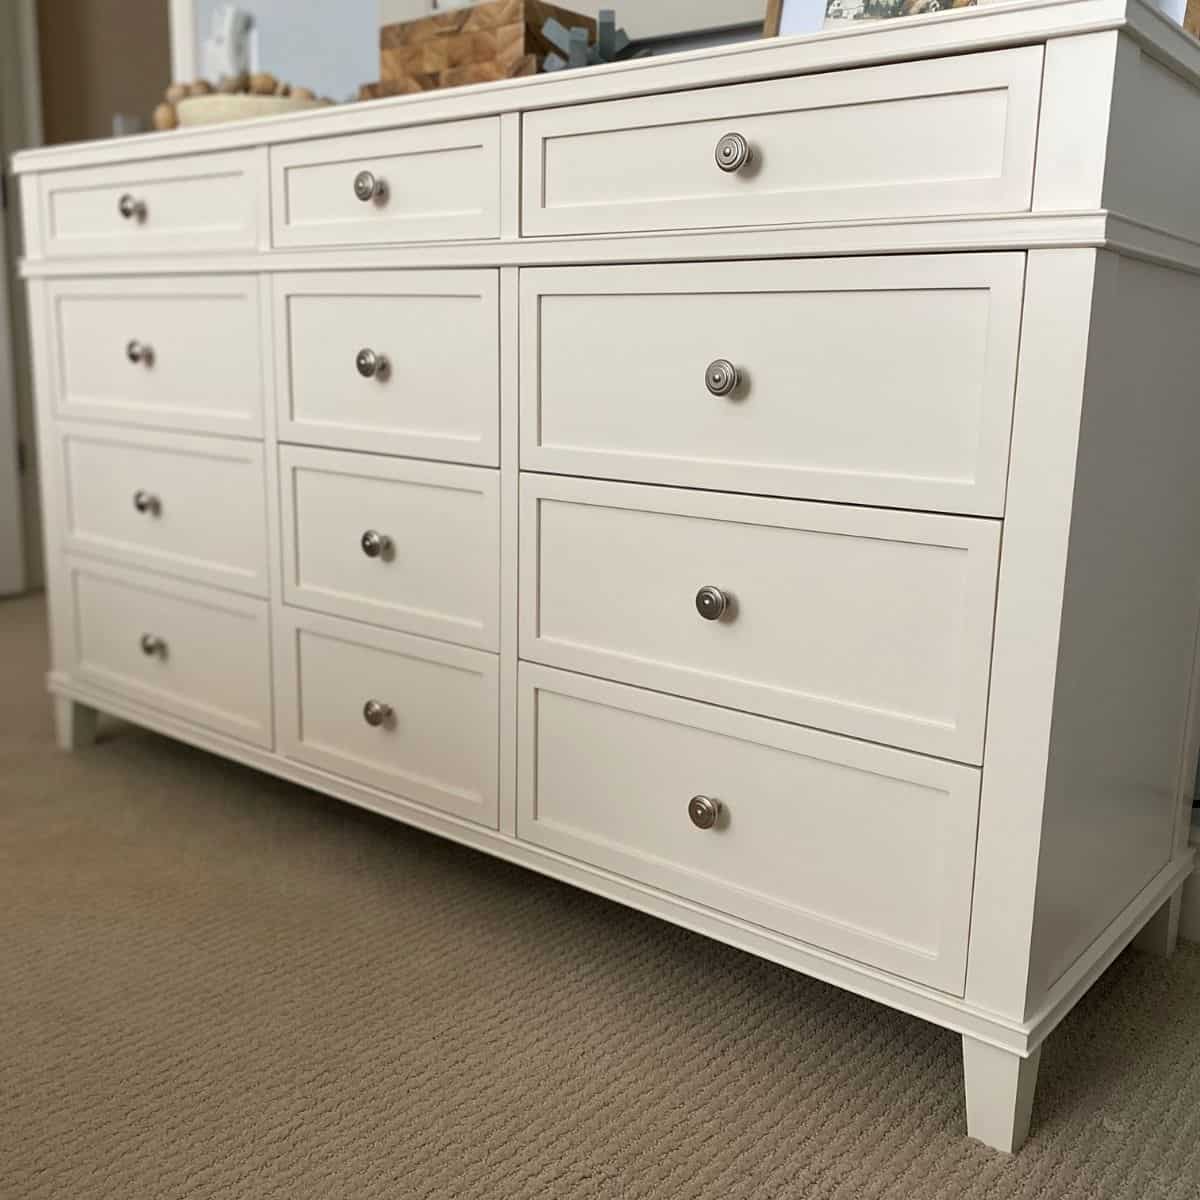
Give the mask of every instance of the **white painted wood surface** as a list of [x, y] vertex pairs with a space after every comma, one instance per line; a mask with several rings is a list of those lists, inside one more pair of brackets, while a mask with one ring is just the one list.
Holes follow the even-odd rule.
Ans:
[[[67, 560], [78, 641], [74, 670], [82, 681], [138, 701], [220, 733], [269, 749], [273, 744], [268, 610], [263, 601], [85, 560]], [[162, 641], [161, 650], [147, 654], [141, 641], [147, 636]]]
[[[202, 252], [254, 248], [264, 232], [264, 181], [261, 176], [261, 156], [249, 151], [230, 152], [193, 158], [185, 164], [171, 158], [132, 166], [104, 167], [54, 173], [41, 178], [41, 223], [46, 255], [54, 257]], [[125, 195], [145, 208], [141, 215], [123, 216], [119, 203]]]
[[[979, 255], [526, 270], [522, 274], [522, 465], [533, 470], [766, 494], [999, 516], [1003, 512], [1024, 272], [1023, 255]], [[719, 358], [734, 364], [741, 382], [730, 395], [712, 396], [705, 385], [708, 365]], [[580, 370], [580, 361], [612, 364], [607, 370]]]
[[266, 541], [266, 514], [263, 448], [256, 442], [146, 432], [85, 424], [59, 424], [65, 544], [72, 553], [94, 555], [264, 597], [269, 596]]
[[[276, 276], [273, 281], [277, 328], [276, 365], [283, 392], [279, 412], [279, 433], [281, 440], [491, 466], [498, 464], [498, 291], [495, 271], [450, 271], [338, 272]], [[369, 378], [356, 370], [356, 355], [365, 348], [386, 360], [386, 367]]]
[[[925, 64], [901, 64], [807, 78], [535, 113], [524, 118], [524, 233], [535, 236], [788, 223], [804, 220], [925, 216], [941, 213], [1002, 212], [1029, 209], [1042, 52], [1038, 46]], [[749, 140], [753, 155], [744, 170], [726, 174], [713, 161], [718, 140], [732, 130]]]
[[[1000, 526], [993, 521], [739, 497], [526, 474], [521, 478], [521, 657], [971, 763], [981, 762]], [[730, 596], [730, 612], [718, 622], [702, 619], [695, 606], [696, 593], [709, 585]]]
[[[57, 413], [63, 418], [107, 421], [151, 428], [257, 437], [262, 435], [262, 354], [258, 326], [258, 283], [249, 276], [146, 277], [128, 279], [90, 278], [55, 281], [50, 288], [53, 333], [52, 364]], [[150, 355], [134, 363], [128, 355], [131, 342]]]
[[[498, 650], [500, 543], [499, 481], [495, 471], [286, 446], [279, 449], [283, 523], [284, 599], [289, 603], [491, 651]], [[361, 538], [372, 531], [389, 543], [377, 558], [365, 555]]]
[[[521, 665], [519, 837], [946, 991], [960, 995], [964, 979], [980, 774], [975, 770], [525, 663]], [[722, 814], [713, 829], [694, 827], [687, 806], [695, 794], [720, 802]]]
[[[1184, 766], [1200, 751], [1196, 498], [1180, 464], [1194, 443], [1190, 328], [1200, 244], [1181, 178], [1191, 158], [1159, 131], [1188, 117], [1200, 86], [1200, 46], [1136, 0], [1030, 1], [320, 112], [20, 155], [44, 487], [55, 712], [63, 745], [85, 742], [101, 709], [582, 886], [961, 1032], [970, 1133], [1006, 1150], [1024, 1137], [1040, 1044], [1131, 941], [1167, 950], [1187, 872]], [[224, 446], [214, 462], [262, 460], [268, 601], [191, 582], [158, 547], [121, 538], [123, 473], [204, 443]], [[357, 508], [378, 502], [422, 541], [422, 601], [393, 590], [357, 548]], [[716, 775], [735, 821], [710, 841], [671, 838], [669, 795], [692, 767]], [[116, 445], [114, 485], [96, 459], [82, 473], [103, 501], [85, 515], [96, 545], [70, 547], [62, 439]], [[244, 162], [252, 196], [245, 223], [185, 218], [220, 155]], [[106, 226], [121, 188], [141, 180], [166, 187], [148, 213], [183, 213], [160, 239]], [[204, 664], [132, 650], [151, 624], [222, 649]], [[758, 171], [727, 179], [711, 161], [714, 137], [737, 127], [759, 150]], [[703, 366], [719, 355], [738, 360], [744, 391], [711, 422]], [[117, 373], [130, 312], [153, 329], [156, 367], [140, 376]], [[89, 179], [98, 195], [60, 201], [84, 229], [60, 249], [46, 195]], [[702, 581], [729, 587], [735, 619], [708, 626], [692, 607]], [[533, 147], [553, 169], [552, 211], [529, 206]], [[360, 206], [351, 189], [361, 168], [384, 176], [393, 205]], [[538, 716], [518, 739], [518, 674], [551, 698]], [[803, 877], [782, 870], [777, 848], [798, 830], [816, 865]], [[224, 516], [190, 537], [192, 565], [218, 562]], [[366, 381], [353, 368], [362, 347], [384, 352], [396, 373]], [[297, 511], [288, 466], [306, 458], [317, 486]], [[362, 719], [372, 692], [394, 709], [378, 729]], [[855, 826], [835, 795], [881, 814]], [[543, 503], [556, 509], [548, 539], [529, 517]], [[201, 176], [179, 209], [167, 183]], [[905, 884], [918, 863], [930, 892]], [[882, 840], [909, 850], [887, 862]]]
[[[495, 828], [497, 819], [498, 664], [495, 656], [383, 630], [377, 630], [313, 614], [284, 610], [277, 614], [281, 629], [279, 738], [282, 752], [291, 758], [372, 785], [408, 801]], [[373, 699], [391, 710], [383, 724], [375, 728], [365, 721], [364, 705]]]
[[[493, 119], [435, 125], [402, 133], [367, 134], [272, 149], [271, 157], [274, 246], [286, 247], [498, 237], [499, 231], [499, 122]], [[355, 178], [362, 171], [370, 172], [383, 188], [381, 195], [363, 202], [355, 194]]]

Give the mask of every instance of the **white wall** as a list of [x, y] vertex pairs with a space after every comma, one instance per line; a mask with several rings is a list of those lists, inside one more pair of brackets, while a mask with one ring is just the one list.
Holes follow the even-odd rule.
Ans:
[[[618, 26], [624, 27], [632, 39], [763, 20], [768, 0], [557, 0], [563, 7], [582, 14], [595, 16], [600, 8], [615, 9]], [[429, 14], [434, 8], [433, 0], [379, 0], [380, 21], [384, 24], [408, 20]]]
[[[260, 66], [280, 78], [340, 101], [356, 95], [359, 85], [379, 79], [379, 0], [237, 0], [237, 7], [254, 14], [257, 22]], [[227, 0], [194, 0], [194, 22], [197, 71], [204, 71], [204, 43], [210, 31], [213, 12], [222, 7]]]

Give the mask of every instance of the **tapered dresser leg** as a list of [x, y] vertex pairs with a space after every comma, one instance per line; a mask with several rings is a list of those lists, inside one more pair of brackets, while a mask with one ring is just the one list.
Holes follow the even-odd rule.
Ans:
[[56, 696], [53, 698], [56, 739], [59, 749], [71, 751], [92, 744], [96, 737], [98, 718], [97, 710], [66, 697]]
[[1041, 1050], [1040, 1046], [1028, 1059], [964, 1035], [963, 1051], [968, 1135], [993, 1148], [1008, 1153], [1015, 1152], [1024, 1142], [1028, 1134]]
[[1174, 952], [1177, 945], [1182, 907], [1182, 888], [1166, 901], [1144, 927], [1134, 940], [1133, 945], [1138, 949], [1160, 957], [1170, 957]]

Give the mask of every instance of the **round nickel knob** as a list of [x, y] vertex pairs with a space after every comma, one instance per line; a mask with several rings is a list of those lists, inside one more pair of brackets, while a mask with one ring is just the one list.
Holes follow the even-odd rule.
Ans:
[[383, 725], [391, 718], [393, 711], [391, 706], [383, 702], [371, 698], [363, 705], [363, 716], [366, 723], [373, 728], [377, 728]]
[[156, 635], [146, 633], [140, 637], [140, 647], [143, 654], [149, 657], [158, 656], [165, 656], [166, 650], [166, 644], [164, 640]]
[[387, 359], [370, 348], [363, 348], [357, 354], [355, 360], [356, 371], [364, 378], [383, 377], [387, 374]]
[[690, 801], [688, 807], [688, 814], [693, 824], [698, 828], [704, 830], [712, 829], [717, 823], [720, 817], [722, 809], [720, 801], [703, 795], [695, 795]]
[[355, 176], [353, 185], [356, 198], [365, 203], [381, 198], [385, 195], [386, 189], [385, 183], [368, 170], [362, 170]]
[[160, 514], [162, 507], [160, 497], [140, 488], [133, 496], [133, 504], [137, 512], [156, 516]]
[[128, 361], [134, 364], [143, 364], [147, 366], [152, 364], [154, 356], [152, 347], [135, 339], [129, 341], [126, 346], [125, 351]]
[[718, 621], [726, 614], [730, 606], [729, 598], [721, 589], [711, 586], [704, 586], [697, 592], [695, 600], [696, 608], [701, 617], [709, 621]]
[[705, 380], [708, 391], [714, 396], [720, 397], [727, 396], [734, 392], [740, 383], [740, 373], [733, 363], [725, 359], [718, 359], [711, 363], [706, 370]]
[[715, 160], [720, 169], [728, 173], [736, 173], [748, 164], [752, 157], [752, 150], [746, 138], [739, 133], [733, 132], [723, 136], [716, 145]]
[[146, 213], [146, 205], [128, 193], [120, 195], [118, 202], [118, 210], [123, 219], [130, 220], [135, 219], [139, 220], [143, 219]]
[[389, 537], [374, 530], [367, 530], [362, 536], [360, 542], [364, 554], [369, 558], [375, 559], [380, 558], [390, 552], [392, 543]]

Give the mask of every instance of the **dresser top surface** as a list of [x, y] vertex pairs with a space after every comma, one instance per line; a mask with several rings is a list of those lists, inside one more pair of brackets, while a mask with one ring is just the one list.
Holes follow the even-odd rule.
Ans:
[[650, 94], [968, 52], [1110, 29], [1123, 29], [1153, 55], [1200, 84], [1200, 43], [1143, 0], [1012, 0], [887, 21], [853, 23], [849, 28], [707, 48], [702, 50], [599, 67], [345, 105], [282, 116], [26, 150], [14, 155], [13, 168], [17, 174], [291, 142], [315, 138], [640, 96]]

